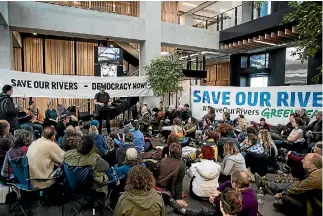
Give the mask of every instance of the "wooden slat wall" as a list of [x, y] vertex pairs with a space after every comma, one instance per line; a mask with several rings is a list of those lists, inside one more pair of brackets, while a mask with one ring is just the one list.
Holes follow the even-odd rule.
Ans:
[[162, 1], [161, 4], [161, 20], [165, 22], [168, 22], [178, 24], [179, 17], [178, 14], [178, 1]]
[[59, 5], [77, 7], [87, 9], [95, 10], [105, 12], [115, 13], [125, 15], [133, 16], [138, 17], [139, 15], [139, 1], [43, 1], [41, 2], [48, 3], [57, 4]]
[[[53, 74], [68, 75], [75, 75], [90, 76], [94, 76], [94, 46], [97, 46], [97, 43], [85, 42], [76, 42], [76, 66], [74, 59], [75, 48], [74, 41], [49, 39], [30, 37], [32, 38], [24, 38], [24, 71], [39, 73]], [[47, 102], [52, 101], [55, 107], [59, 104], [63, 104], [66, 108], [71, 105], [75, 105], [84, 100], [85, 99], [53, 98], [32, 98], [43, 115], [47, 107]], [[15, 70], [22, 71], [21, 56], [21, 49], [15, 48], [13, 52], [14, 57], [13, 61]], [[28, 106], [29, 98], [15, 98], [15, 103], [22, 104], [27, 108]], [[45, 68], [43, 68], [43, 39], [45, 44]], [[88, 111], [88, 104], [79, 109], [81, 111]], [[94, 110], [93, 100], [90, 104], [90, 111]]]
[[229, 86], [230, 82], [230, 63], [220, 63], [222, 64], [207, 65], [206, 68], [207, 72], [206, 85], [217, 86]]

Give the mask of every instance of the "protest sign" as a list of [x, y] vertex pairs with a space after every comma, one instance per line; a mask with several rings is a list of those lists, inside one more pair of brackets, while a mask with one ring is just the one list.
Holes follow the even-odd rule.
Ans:
[[139, 97], [152, 96], [153, 92], [147, 82], [147, 77], [145, 76], [106, 77], [84, 76], [58, 75], [53, 75], [5, 70], [0, 69], [0, 85], [1, 87], [6, 84], [12, 85], [14, 89], [13, 97], [40, 97], [63, 98], [93, 98], [96, 93], [103, 87], [109, 93], [111, 97]]
[[289, 115], [295, 112], [302, 107], [307, 110], [307, 114], [313, 121], [317, 112], [322, 111], [322, 85], [307, 85], [303, 86], [273, 86], [261, 88], [257, 87], [228, 87], [206, 86], [192, 86], [191, 91], [191, 104], [193, 116], [197, 117], [199, 119], [203, 117], [207, 112], [207, 107], [211, 106], [215, 108], [216, 115], [216, 119], [222, 119], [223, 112], [229, 112], [231, 115], [231, 119], [236, 118], [239, 114], [243, 114], [248, 121], [252, 121], [259, 122], [260, 117], [266, 118], [267, 122], [273, 125], [282, 124], [286, 124], [289, 120]]

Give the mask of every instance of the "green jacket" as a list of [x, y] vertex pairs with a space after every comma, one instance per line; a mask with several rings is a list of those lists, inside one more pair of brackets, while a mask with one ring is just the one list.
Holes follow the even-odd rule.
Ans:
[[165, 207], [162, 197], [153, 189], [149, 190], [151, 191], [142, 192], [144, 191], [136, 191], [135, 193], [127, 192], [127, 191], [123, 193], [119, 199], [115, 208], [113, 216], [166, 216]]
[[181, 110], [183, 111], [180, 111], [179, 115], [182, 121], [187, 121], [191, 116], [192, 118], [192, 114], [191, 110], [186, 110], [188, 111]]
[[64, 162], [65, 162], [70, 166], [91, 166], [93, 167], [93, 171], [94, 189], [99, 192], [102, 192], [107, 193], [107, 187], [101, 187], [99, 188], [95, 186], [106, 183], [108, 180], [106, 173], [107, 172], [109, 168], [109, 164], [106, 162], [97, 154], [92, 150], [89, 154], [85, 155], [78, 153], [76, 149], [75, 149], [67, 151], [64, 155]]
[[300, 181], [300, 182], [295, 184], [290, 188], [282, 193], [284, 195], [300, 195], [306, 199], [307, 214], [308, 216], [317, 215], [317, 213], [321, 213], [322, 207], [322, 169], [317, 169], [319, 170], [312, 171], [305, 180]]

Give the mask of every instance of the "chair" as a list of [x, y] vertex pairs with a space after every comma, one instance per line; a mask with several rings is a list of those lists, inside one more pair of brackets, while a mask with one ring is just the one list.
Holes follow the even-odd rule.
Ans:
[[[85, 208], [87, 203], [92, 204], [93, 208], [93, 215], [95, 215], [96, 202], [99, 198], [98, 193], [94, 190], [93, 185], [93, 166], [70, 166], [64, 162], [63, 165], [64, 172], [69, 189], [74, 200], [70, 209], [69, 210], [67, 215], [71, 214], [72, 208], [76, 213], [76, 215], [80, 215]], [[104, 208], [110, 211], [113, 211], [109, 205], [104, 204]], [[79, 209], [75, 208], [75, 204], [79, 204], [81, 205]], [[103, 187], [109, 184], [107, 183], [99, 186], [99, 187]], [[64, 203], [62, 206], [62, 213], [64, 210]]]
[[[29, 173], [28, 158], [25, 156], [23, 156], [15, 159], [9, 159], [9, 162], [12, 168], [14, 175], [14, 180], [15, 181], [6, 183], [11, 186], [13, 186], [26, 193], [21, 193], [21, 197], [17, 196], [17, 199], [15, 204], [12, 209], [9, 209], [9, 212], [11, 212], [18, 206], [19, 206], [25, 216], [27, 215], [23, 207], [21, 202], [24, 195], [26, 195], [39, 190], [40, 194], [46, 189], [37, 189], [33, 187], [31, 182], [32, 180], [37, 181], [44, 181], [53, 180], [51, 179], [30, 179], [29, 177]], [[39, 205], [34, 215], [37, 215], [40, 209], [44, 202], [44, 200], [40, 201]], [[31, 199], [28, 199], [29, 203], [28, 202], [29, 208], [29, 213], [28, 215], [31, 215]]]

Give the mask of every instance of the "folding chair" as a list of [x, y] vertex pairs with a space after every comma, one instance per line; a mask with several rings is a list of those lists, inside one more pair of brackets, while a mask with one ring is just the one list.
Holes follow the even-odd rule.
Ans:
[[[27, 216], [27, 215], [22, 205], [22, 200], [24, 196], [31, 193], [37, 191], [42, 192], [46, 189], [37, 189], [32, 186], [31, 182], [32, 180], [37, 181], [44, 181], [53, 180], [51, 179], [30, 179], [29, 176], [29, 171], [28, 160], [26, 156], [23, 156], [23, 157], [12, 159], [9, 158], [9, 162], [12, 168], [14, 174], [14, 178], [13, 182], [8, 182], [7, 184], [15, 187], [21, 191], [21, 196], [17, 196], [17, 200], [12, 209], [9, 209], [9, 212], [12, 212], [18, 205], [22, 211], [25, 216]], [[40, 200], [40, 202], [34, 215], [37, 215], [40, 209], [44, 202], [44, 200]], [[31, 199], [28, 199], [29, 212], [28, 215], [31, 215]]]
[[[71, 207], [68, 212], [67, 216], [71, 213], [72, 209], [77, 213], [74, 215], [80, 215], [85, 208], [87, 204], [91, 204], [93, 209], [93, 215], [95, 215], [96, 202], [99, 198], [97, 193], [93, 187], [93, 170], [92, 166], [70, 166], [66, 163], [63, 163], [64, 174], [65, 174], [68, 186], [69, 186], [69, 191], [74, 199]], [[103, 207], [109, 211], [113, 211], [110, 206], [105, 204]], [[108, 186], [108, 183], [97, 186], [99, 187]], [[78, 210], [75, 204], [80, 204], [80, 208]], [[64, 204], [62, 206], [62, 215], [63, 213]]]

